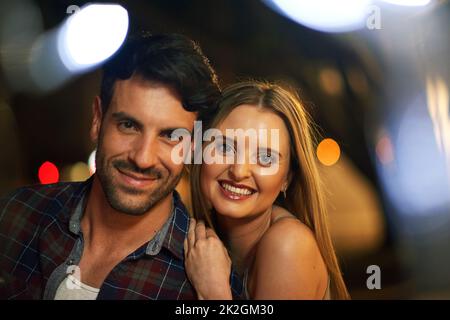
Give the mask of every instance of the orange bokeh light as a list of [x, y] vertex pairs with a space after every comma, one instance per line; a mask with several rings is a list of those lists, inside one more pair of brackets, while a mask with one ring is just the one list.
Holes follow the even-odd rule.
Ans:
[[340, 148], [337, 142], [334, 140], [330, 138], [325, 138], [327, 139], [322, 140], [317, 147], [317, 149], [316, 153], [319, 160], [323, 165], [329, 166], [333, 165], [339, 160], [340, 156]]

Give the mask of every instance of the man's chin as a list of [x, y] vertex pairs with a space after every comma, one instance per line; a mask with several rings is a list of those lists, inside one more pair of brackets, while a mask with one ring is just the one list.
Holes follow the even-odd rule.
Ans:
[[172, 180], [163, 178], [147, 188], [132, 186], [123, 182], [112, 174], [110, 175], [103, 175], [103, 178], [99, 175], [101, 185], [109, 205], [115, 210], [122, 213], [137, 216], [145, 214], [173, 192], [181, 176], [178, 177]]
[[121, 213], [129, 215], [138, 216], [142, 215], [149, 211], [154, 205], [153, 201], [149, 200], [142, 200], [141, 198], [135, 199], [137, 197], [129, 195], [127, 201], [121, 201], [116, 198], [112, 199], [108, 199], [109, 205], [115, 210]]
[[138, 207], [124, 206], [120, 206], [116, 208], [113, 208], [118, 212], [125, 215], [132, 216], [142, 216], [147, 213], [150, 209], [151, 208], [143, 207]]
[[151, 190], [142, 190], [126, 187], [119, 187], [119, 186], [115, 189], [114, 193], [107, 197], [109, 203], [112, 208], [119, 212], [130, 215], [139, 216], [145, 214], [155, 206], [161, 201], [167, 197], [168, 195], [158, 194], [161, 189]]
[[112, 207], [117, 210], [113, 205], [113, 203], [116, 207], [120, 207], [124, 213], [128, 213], [125, 211], [131, 211], [129, 212], [138, 211], [146, 211], [146, 209], [151, 208], [152, 204], [150, 199], [148, 195], [137, 190], [122, 190], [116, 193], [113, 200], [109, 201]]
[[117, 196], [128, 197], [134, 197], [132, 196], [141, 197], [139, 196], [145, 197], [146, 194], [148, 198], [148, 195], [154, 193], [156, 189], [152, 188], [151, 190], [142, 189], [128, 186], [118, 185], [116, 187], [116, 192], [121, 194]]

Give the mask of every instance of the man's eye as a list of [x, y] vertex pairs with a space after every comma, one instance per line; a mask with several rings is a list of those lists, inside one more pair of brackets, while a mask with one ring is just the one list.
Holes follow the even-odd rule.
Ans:
[[172, 142], [177, 142], [177, 143], [182, 141], [186, 133], [184, 132], [175, 132], [178, 130], [173, 130], [175, 131], [170, 131], [162, 132], [161, 136], [171, 141]]
[[138, 130], [137, 129], [135, 125], [134, 122], [127, 120], [119, 122], [119, 129], [126, 132], [134, 131]]

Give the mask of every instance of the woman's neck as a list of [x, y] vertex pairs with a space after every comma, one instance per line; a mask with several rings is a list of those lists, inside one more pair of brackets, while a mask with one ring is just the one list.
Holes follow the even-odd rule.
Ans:
[[218, 226], [222, 232], [226, 244], [231, 253], [232, 260], [237, 271], [242, 274], [251, 264], [254, 258], [257, 243], [258, 243], [267, 229], [269, 228], [271, 219], [272, 206], [263, 213], [255, 216], [236, 219], [224, 216], [219, 213], [216, 213]]

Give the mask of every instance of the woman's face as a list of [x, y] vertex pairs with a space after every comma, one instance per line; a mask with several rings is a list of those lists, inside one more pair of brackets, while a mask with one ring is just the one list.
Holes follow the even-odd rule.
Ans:
[[[205, 151], [210, 151], [218, 160], [222, 159], [222, 163], [202, 164], [200, 182], [202, 191], [206, 198], [215, 209], [219, 215], [237, 218], [259, 215], [271, 207], [278, 195], [287, 185], [287, 179], [289, 171], [290, 147], [290, 141], [288, 131], [282, 119], [270, 110], [251, 105], [239, 105], [217, 127], [223, 138], [215, 140], [205, 147]], [[256, 133], [253, 137], [253, 144], [251, 134]]]

